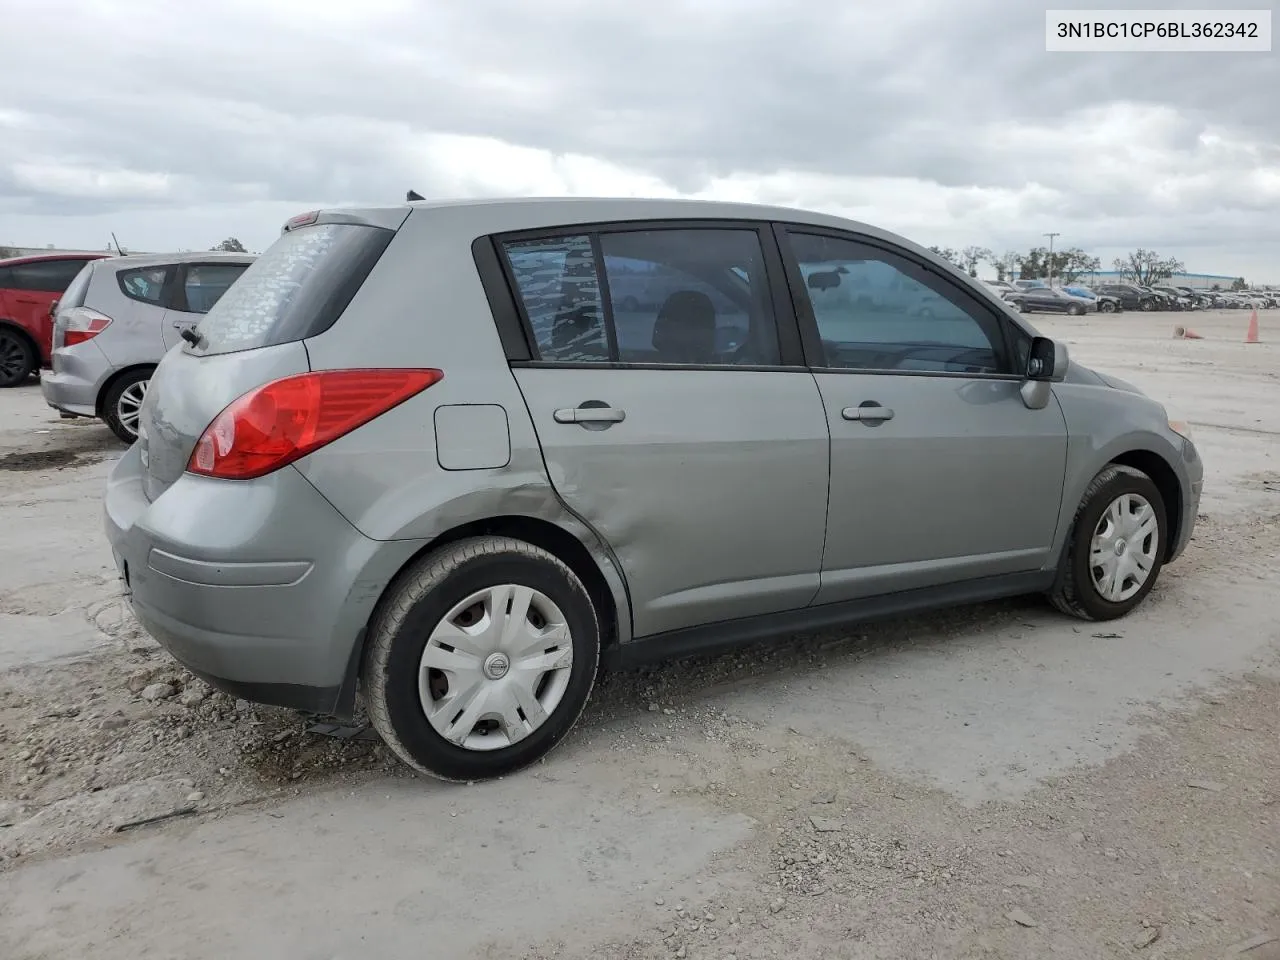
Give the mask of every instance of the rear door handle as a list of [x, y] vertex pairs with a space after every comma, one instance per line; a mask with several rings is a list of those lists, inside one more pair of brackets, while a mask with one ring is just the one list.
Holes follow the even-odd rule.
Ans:
[[625, 421], [625, 410], [602, 406], [581, 406], [576, 408], [564, 408], [555, 410], [553, 416], [556, 422], [563, 424], [586, 423], [613, 424]]
[[877, 423], [889, 420], [895, 416], [893, 410], [872, 402], [867, 402], [857, 407], [847, 407], [842, 410], [842, 415], [845, 420]]

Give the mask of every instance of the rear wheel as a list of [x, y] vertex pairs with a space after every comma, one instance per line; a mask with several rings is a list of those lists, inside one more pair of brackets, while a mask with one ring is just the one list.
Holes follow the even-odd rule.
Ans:
[[1103, 469], [1089, 485], [1078, 508], [1066, 549], [1050, 599], [1063, 612], [1081, 619], [1097, 621], [1115, 619], [1128, 613], [1142, 601], [1154, 586], [1162, 565], [1167, 539], [1166, 506], [1155, 483], [1145, 474], [1128, 466], [1112, 465]]
[[26, 381], [35, 369], [37, 360], [33, 348], [25, 336], [13, 329], [0, 326], [0, 388], [16, 387]]
[[593, 686], [599, 657], [599, 627], [594, 607], [583, 584], [570, 568], [548, 552], [525, 542], [503, 537], [479, 537], [449, 545], [417, 561], [384, 596], [372, 621], [362, 672], [362, 692], [373, 726], [392, 750], [417, 771], [450, 781], [479, 780], [510, 774], [542, 758], [561, 741], [580, 716]]
[[102, 408], [102, 418], [119, 439], [128, 444], [133, 444], [137, 438], [140, 410], [145, 397], [152, 371], [142, 370], [122, 376], [109, 387], [103, 399]]

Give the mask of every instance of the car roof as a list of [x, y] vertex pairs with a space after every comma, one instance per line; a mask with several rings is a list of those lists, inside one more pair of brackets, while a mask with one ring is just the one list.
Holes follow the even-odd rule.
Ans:
[[109, 258], [109, 254], [98, 252], [60, 252], [57, 253], [32, 254], [0, 259], [0, 267], [61, 260], [92, 260]]
[[[854, 232], [906, 248], [935, 260], [941, 259], [922, 246], [902, 236], [870, 224], [812, 210], [744, 202], [663, 198], [605, 197], [508, 197], [410, 201], [383, 207], [325, 208], [315, 211], [320, 222], [363, 221], [389, 225], [398, 222], [411, 211], [466, 211], [473, 214], [467, 229], [474, 227], [474, 237], [488, 234], [597, 223], [699, 219], [722, 220], [780, 221]], [[969, 276], [951, 265], [958, 274]]]
[[254, 254], [207, 251], [199, 252], [186, 251], [166, 254], [147, 254], [110, 257], [102, 262], [104, 266], [113, 269], [123, 269], [192, 262], [209, 263], [227, 263], [250, 264], [257, 258]]

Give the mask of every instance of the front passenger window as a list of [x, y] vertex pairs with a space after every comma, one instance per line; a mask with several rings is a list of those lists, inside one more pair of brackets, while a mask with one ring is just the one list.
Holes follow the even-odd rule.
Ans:
[[930, 278], [922, 267], [879, 248], [842, 238], [789, 232], [790, 247], [804, 282], [804, 291], [818, 329], [827, 367], [883, 371], [993, 374], [1006, 371], [1000, 323], [995, 313], [940, 278]]

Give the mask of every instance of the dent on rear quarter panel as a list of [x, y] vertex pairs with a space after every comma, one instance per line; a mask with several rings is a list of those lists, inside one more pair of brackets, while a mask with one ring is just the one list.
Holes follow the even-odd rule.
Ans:
[[[590, 552], [610, 586], [619, 614], [619, 640], [630, 639], [630, 616], [625, 587], [608, 548], [562, 504], [548, 480], [540, 447], [523, 397], [508, 366], [469, 247], [476, 236], [509, 228], [508, 224], [482, 222], [487, 212], [473, 207], [414, 209], [340, 319], [327, 331], [306, 341], [312, 370], [364, 367], [427, 367], [444, 370], [444, 378], [410, 400], [298, 462], [297, 467], [362, 534], [377, 540], [432, 539], [464, 523], [504, 516], [532, 517], [553, 523], [575, 536]], [[510, 433], [510, 460], [505, 466], [493, 469], [445, 470], [440, 465], [434, 426], [437, 408], [457, 404], [489, 404], [503, 407]]]
[[1121, 454], [1137, 450], [1149, 451], [1162, 457], [1176, 473], [1185, 489], [1188, 479], [1181, 452], [1162, 434], [1168, 423], [1163, 407], [1151, 398], [1102, 386], [1080, 383], [1054, 383], [1054, 391], [1066, 419], [1068, 433], [1067, 474], [1053, 557], [1056, 562], [1086, 487], [1103, 467]]

